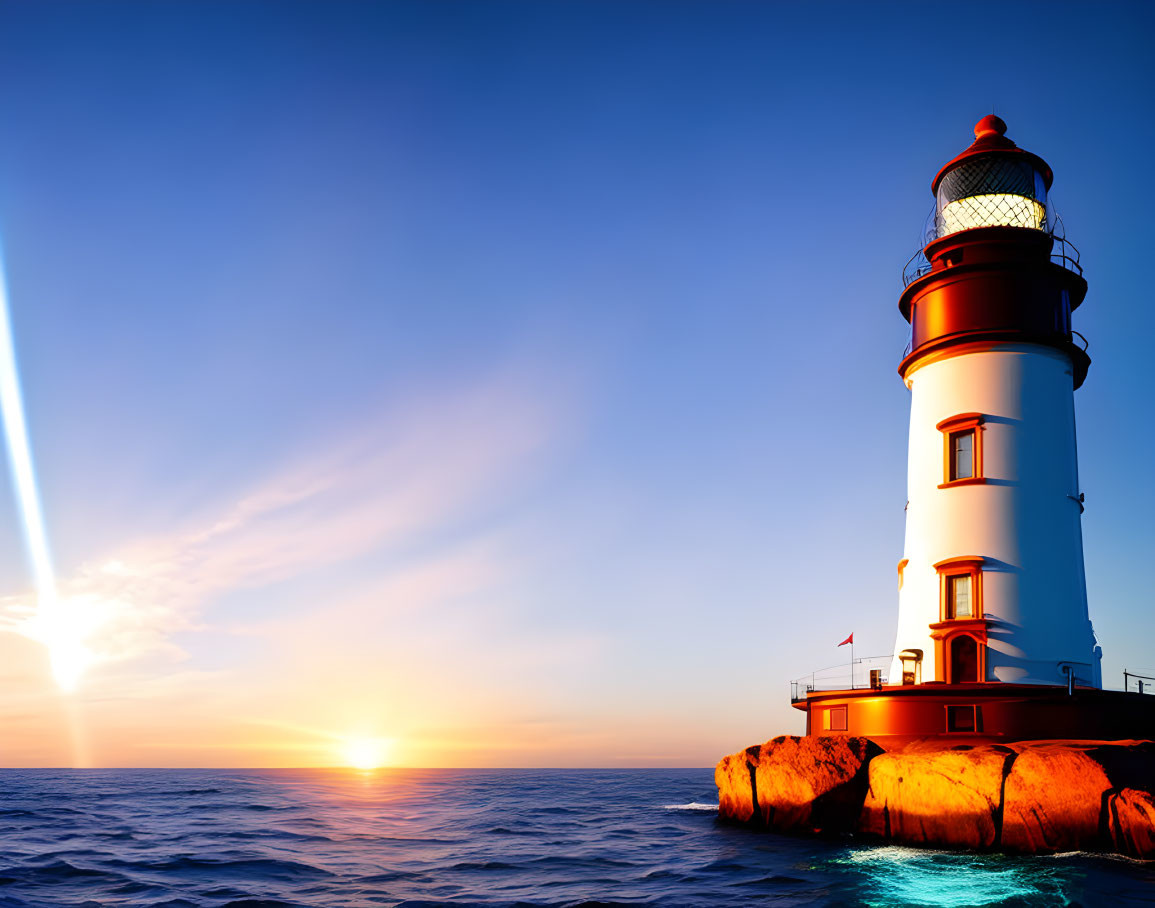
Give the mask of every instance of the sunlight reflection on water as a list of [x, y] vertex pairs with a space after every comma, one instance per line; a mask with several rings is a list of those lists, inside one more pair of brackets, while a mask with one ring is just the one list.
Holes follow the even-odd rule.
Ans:
[[1012, 903], [1019, 899], [1037, 899], [1045, 895], [1048, 904], [1065, 905], [1071, 901], [1058, 865], [1046, 858], [1027, 858], [1018, 856], [937, 852], [897, 846], [881, 846], [854, 851], [843, 860], [865, 876], [864, 902], [869, 905], [890, 906], [898, 904], [913, 904], [946, 908]]

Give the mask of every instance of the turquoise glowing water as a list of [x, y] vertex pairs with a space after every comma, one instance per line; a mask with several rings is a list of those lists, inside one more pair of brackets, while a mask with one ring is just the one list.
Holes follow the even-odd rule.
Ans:
[[1029, 906], [1155, 905], [1155, 865], [1081, 854], [1036, 858], [941, 853], [902, 848], [785, 837], [719, 825], [711, 808], [715, 795], [711, 770], [541, 771], [211, 771], [207, 770], [73, 771], [0, 771], [0, 906], [164, 906], [168, 908], [342, 908], [346, 906], [553, 906], [606, 905], [663, 906], [828, 905]]

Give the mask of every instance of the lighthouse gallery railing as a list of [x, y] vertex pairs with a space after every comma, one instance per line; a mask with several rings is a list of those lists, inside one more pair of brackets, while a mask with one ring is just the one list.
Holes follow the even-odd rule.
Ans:
[[887, 678], [893, 659], [893, 654], [881, 656], [863, 657], [853, 660], [853, 668], [849, 661], [810, 673], [800, 678], [791, 681], [791, 702], [805, 700], [808, 693], [818, 691], [865, 689], [871, 686], [871, 670], [878, 671], [881, 683], [887, 683]]
[[[1043, 229], [1052, 237], [1053, 245], [1050, 257], [1051, 261], [1081, 276], [1083, 272], [1078, 249], [1065, 238], [1065, 227], [1060, 216], [1056, 213], [1052, 202], [1048, 207], [1047, 219]], [[935, 222], [935, 208], [932, 204], [931, 212], [924, 227], [924, 233], [921, 244], [903, 269], [902, 278], [904, 288], [919, 278], [930, 272], [932, 267], [924, 252], [925, 246], [939, 236]]]
[[1124, 670], [1124, 690], [1144, 694], [1155, 694], [1155, 674], [1143, 674]]

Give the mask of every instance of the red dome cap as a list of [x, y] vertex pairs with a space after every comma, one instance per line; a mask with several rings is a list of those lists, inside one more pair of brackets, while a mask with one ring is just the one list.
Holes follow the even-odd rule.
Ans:
[[1007, 130], [1007, 125], [1002, 119], [993, 114], [984, 117], [975, 125], [974, 132], [976, 140], [992, 135], [1004, 136]]
[[980, 119], [974, 128], [975, 141], [964, 151], [941, 168], [932, 182], [932, 194], [937, 194], [938, 185], [947, 172], [966, 160], [977, 155], [992, 154], [1019, 156], [1029, 161], [1043, 177], [1046, 188], [1050, 189], [1053, 179], [1053, 174], [1050, 167], [1043, 159], [1032, 153], [1017, 147], [1015, 143], [1006, 137], [1007, 125], [1001, 118], [991, 114]]

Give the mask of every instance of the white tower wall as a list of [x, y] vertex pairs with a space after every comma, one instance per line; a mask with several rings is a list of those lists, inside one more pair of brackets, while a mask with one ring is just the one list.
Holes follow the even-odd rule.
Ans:
[[[1046, 684], [1066, 684], [1063, 665], [1072, 665], [1077, 683], [1101, 686], [1099, 656], [1089, 618], [1083, 560], [1071, 360], [1061, 352], [1043, 345], [995, 343], [918, 364], [905, 377], [911, 392], [906, 536], [892, 682], [902, 675], [896, 654], [911, 647], [923, 650], [922, 681], [936, 679], [936, 654], [928, 626], [940, 620], [940, 580], [934, 564], [951, 558], [982, 556], [982, 612], [987, 621], [986, 681]], [[982, 413], [981, 441], [984, 482], [938, 488], [944, 481], [944, 436], [935, 425], [963, 413]]]

